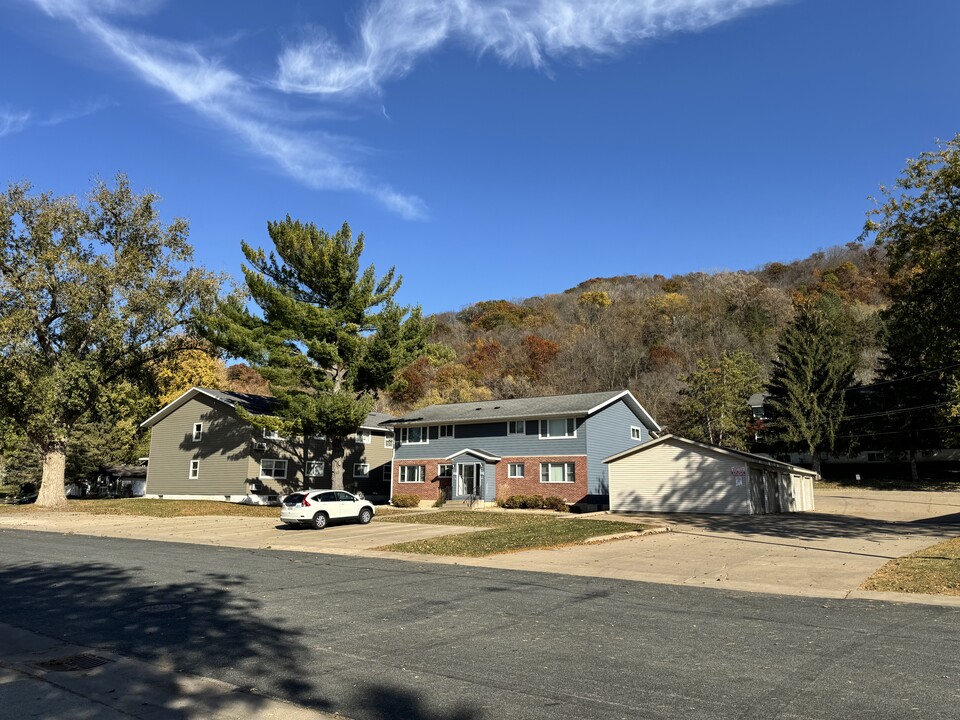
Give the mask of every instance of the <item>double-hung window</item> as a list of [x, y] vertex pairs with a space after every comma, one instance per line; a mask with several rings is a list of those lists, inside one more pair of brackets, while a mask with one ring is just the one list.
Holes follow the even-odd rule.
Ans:
[[203, 425], [202, 423], [195, 423], [193, 426], [193, 441], [197, 442], [202, 439]]
[[406, 465], [400, 467], [399, 483], [424, 483], [425, 465]]
[[314, 478], [322, 477], [324, 472], [324, 460], [312, 460], [307, 462], [307, 477]]
[[428, 427], [405, 427], [400, 429], [400, 441], [404, 444], [428, 444]]
[[638, 440], [642, 440], [642, 428], [635, 426], [631, 426], [630, 431], [631, 439]]
[[199, 479], [200, 460], [193, 460], [190, 462], [189, 475], [189, 479]]
[[394, 448], [394, 437], [392, 433], [388, 433], [388, 434], [384, 436], [384, 448]]
[[358, 442], [362, 444], [370, 444], [371, 440], [371, 431], [364, 429], [359, 429], [356, 435]]
[[569, 438], [576, 437], [576, 426], [574, 418], [563, 418], [559, 419], [540, 420], [540, 437], [548, 439], [557, 438]]
[[260, 477], [267, 479], [285, 479], [287, 472], [287, 460], [265, 458], [261, 460], [260, 467]]
[[540, 467], [541, 475], [541, 483], [571, 483], [575, 482], [575, 463], [571, 462], [560, 462], [558, 463], [541, 463]]
[[358, 478], [364, 478], [368, 477], [369, 473], [369, 464], [365, 463], [354, 463], [353, 477]]

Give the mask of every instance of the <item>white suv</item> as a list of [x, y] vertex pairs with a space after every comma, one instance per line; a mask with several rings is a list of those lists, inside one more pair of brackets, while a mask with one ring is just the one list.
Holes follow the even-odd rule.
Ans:
[[375, 514], [375, 508], [371, 503], [346, 491], [336, 490], [303, 490], [283, 497], [280, 516], [281, 521], [290, 525], [309, 525], [317, 529], [324, 529], [330, 520], [355, 519], [362, 524], [368, 524]]

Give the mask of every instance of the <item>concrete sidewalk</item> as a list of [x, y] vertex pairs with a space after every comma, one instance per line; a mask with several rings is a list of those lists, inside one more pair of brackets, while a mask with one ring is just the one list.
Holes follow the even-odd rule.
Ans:
[[281, 701], [216, 680], [177, 672], [174, 668], [160, 667], [105, 651], [73, 645], [6, 624], [0, 624], [0, 715], [7, 718], [60, 718], [72, 720], [128, 720], [133, 717], [148, 720], [236, 720], [245, 719], [322, 720], [338, 717]]

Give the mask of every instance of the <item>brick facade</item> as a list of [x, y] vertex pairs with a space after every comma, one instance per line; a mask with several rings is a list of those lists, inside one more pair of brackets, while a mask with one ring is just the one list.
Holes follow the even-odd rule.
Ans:
[[[503, 457], [496, 465], [496, 497], [499, 499], [518, 494], [560, 497], [569, 503], [579, 502], [588, 494], [587, 460], [586, 456], [564, 456], [546, 455], [534, 457]], [[393, 494], [416, 494], [423, 500], [437, 500], [442, 489], [446, 490], [447, 496], [451, 496], [451, 478], [439, 478], [437, 466], [451, 462], [437, 459], [414, 460], [394, 461], [392, 474]], [[574, 483], [544, 483], [540, 481], [542, 462], [574, 462]], [[424, 483], [400, 483], [400, 467], [425, 465]], [[508, 478], [510, 463], [524, 463], [524, 478]]]

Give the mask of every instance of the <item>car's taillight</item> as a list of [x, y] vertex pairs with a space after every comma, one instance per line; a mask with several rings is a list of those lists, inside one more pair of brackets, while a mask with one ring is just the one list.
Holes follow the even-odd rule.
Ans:
[[305, 495], [302, 501], [303, 506], [311, 506], [311, 504], [306, 496]]

